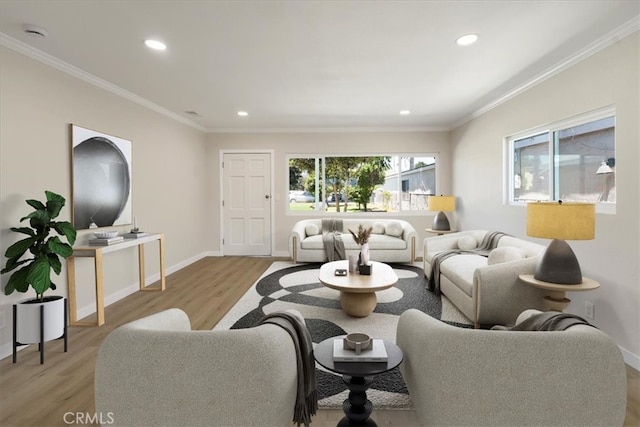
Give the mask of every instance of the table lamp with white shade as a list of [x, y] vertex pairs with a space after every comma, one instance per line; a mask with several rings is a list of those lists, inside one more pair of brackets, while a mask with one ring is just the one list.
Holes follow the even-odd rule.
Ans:
[[535, 269], [534, 278], [541, 281], [559, 284], [582, 284], [582, 273], [577, 259], [573, 251], [565, 240], [590, 240], [595, 238], [595, 203], [587, 203], [555, 201], [551, 202], [531, 202], [527, 204], [527, 236], [553, 239], [551, 243], [541, 256]]
[[437, 231], [450, 231], [450, 224], [446, 215], [445, 212], [451, 212], [455, 211], [455, 196], [449, 195], [442, 195], [438, 196], [432, 195], [434, 196], [428, 196], [428, 211], [438, 211], [433, 221], [432, 230]]

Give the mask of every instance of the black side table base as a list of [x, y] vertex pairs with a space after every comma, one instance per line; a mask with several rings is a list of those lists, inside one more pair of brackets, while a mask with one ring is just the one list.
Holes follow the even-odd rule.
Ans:
[[376, 422], [370, 418], [373, 408], [373, 403], [367, 399], [366, 392], [374, 380], [375, 376], [392, 370], [402, 363], [403, 357], [402, 350], [395, 344], [386, 340], [382, 340], [389, 356], [387, 362], [334, 362], [333, 357], [334, 342], [338, 337], [330, 337], [319, 343], [314, 349], [314, 357], [318, 364], [330, 371], [342, 375], [342, 380], [350, 391], [348, 397], [342, 405], [345, 416], [337, 425], [342, 427], [351, 426], [366, 426], [377, 427]]
[[349, 427], [358, 426], [373, 427], [377, 427], [377, 425], [373, 419], [369, 418], [363, 421], [359, 422], [355, 422], [346, 417], [344, 417], [338, 422], [337, 427]]
[[373, 405], [371, 401], [367, 399], [366, 391], [370, 386], [373, 381], [374, 376], [361, 377], [344, 375], [342, 379], [350, 391], [348, 398], [344, 401], [342, 406], [345, 416], [338, 424], [339, 427], [354, 426], [367, 426], [376, 427], [377, 425], [373, 419], [369, 418], [373, 409]]

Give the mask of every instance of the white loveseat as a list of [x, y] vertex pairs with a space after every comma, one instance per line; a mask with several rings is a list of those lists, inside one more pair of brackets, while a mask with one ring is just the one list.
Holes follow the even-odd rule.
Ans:
[[[563, 331], [501, 331], [465, 329], [449, 325], [411, 308], [399, 317], [396, 342], [405, 355], [400, 369], [405, 380], [421, 426], [622, 426], [625, 418], [627, 385], [625, 365], [621, 351], [611, 338], [596, 328], [584, 325], [575, 325]], [[536, 312], [528, 309], [517, 319], [518, 323]]]
[[[466, 316], [478, 327], [482, 324], [513, 324], [520, 313], [529, 308], [542, 309], [545, 291], [528, 285], [518, 279], [519, 274], [533, 274], [538, 258], [545, 250], [545, 246], [510, 236], [503, 236], [488, 257], [474, 254], [460, 254], [449, 257], [440, 263], [440, 291]], [[431, 277], [433, 256], [440, 252], [452, 250], [472, 250], [480, 246], [484, 238], [489, 232], [485, 230], [469, 230], [424, 239], [423, 260], [425, 276]]]
[[[417, 235], [416, 231], [412, 225], [406, 221], [397, 219], [382, 219], [344, 218], [343, 222], [342, 239], [344, 243], [346, 255], [358, 255], [360, 248], [348, 230], [357, 231], [360, 224], [366, 227], [373, 227], [369, 242], [370, 253], [372, 261], [408, 263], [413, 262], [415, 258], [415, 247]], [[323, 243], [322, 218], [300, 220], [294, 226], [289, 239], [289, 252], [293, 262], [327, 262], [327, 257]]]
[[192, 330], [188, 316], [181, 309], [170, 309], [118, 327], [107, 336], [100, 346], [95, 369], [95, 403], [97, 413], [110, 414], [114, 426], [290, 426], [294, 411], [297, 387], [296, 350], [294, 343], [287, 331], [277, 325], [267, 324], [245, 329], [217, 331]]

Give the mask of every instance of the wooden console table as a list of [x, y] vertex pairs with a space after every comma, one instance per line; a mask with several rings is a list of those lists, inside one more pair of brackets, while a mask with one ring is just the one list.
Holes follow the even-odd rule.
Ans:
[[[148, 236], [132, 239], [126, 239], [122, 242], [106, 246], [90, 246], [74, 247], [72, 256], [67, 258], [68, 297], [69, 305], [69, 324], [72, 326], [100, 326], [105, 323], [104, 306], [103, 277], [103, 255], [109, 253], [137, 246], [138, 250], [139, 280], [140, 291], [164, 291], [166, 287], [164, 257], [164, 234], [149, 234]], [[97, 322], [83, 321], [78, 321], [77, 316], [76, 289], [75, 274], [75, 257], [89, 257], [94, 258]], [[160, 278], [160, 287], [145, 287], [144, 248], [144, 244], [158, 240], [159, 248]]]

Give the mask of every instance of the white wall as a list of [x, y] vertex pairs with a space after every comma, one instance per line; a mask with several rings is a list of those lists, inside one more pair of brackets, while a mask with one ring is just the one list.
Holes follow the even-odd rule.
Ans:
[[[499, 230], [525, 238], [526, 208], [504, 205], [502, 190], [505, 177], [503, 161], [504, 138], [514, 133], [576, 115], [608, 105], [616, 105], [616, 170], [617, 214], [597, 214], [595, 241], [569, 241], [579, 259], [584, 275], [600, 282], [601, 286], [597, 291], [570, 293], [571, 303], [568, 312], [585, 316], [585, 300], [595, 303], [595, 318], [593, 323], [610, 335], [623, 348], [628, 363], [640, 369], [640, 272], [639, 268], [640, 240], [640, 138], [639, 33], [637, 32], [492, 110], [452, 131], [453, 191], [459, 198], [458, 218], [463, 229], [483, 228]], [[527, 238], [547, 245], [549, 241]]]
[[[273, 235], [275, 240], [274, 255], [288, 256], [288, 237], [295, 222], [309, 216], [288, 211], [288, 166], [285, 160], [289, 154], [337, 154], [370, 155], [396, 153], [418, 154], [423, 153], [436, 154], [438, 158], [436, 177], [439, 192], [448, 193], [451, 189], [451, 161], [448, 132], [340, 132], [333, 133], [281, 133], [209, 134], [207, 150], [208, 173], [207, 181], [213, 183], [214, 189], [210, 211], [213, 224], [211, 240], [219, 243], [220, 237], [220, 175], [218, 166], [221, 150], [274, 150], [274, 192], [273, 196], [275, 224]], [[396, 216], [412, 223], [419, 235], [416, 251], [421, 251], [421, 241], [426, 235], [425, 229], [431, 225], [433, 218], [432, 213], [416, 215], [411, 214]], [[313, 213], [312, 217], [326, 217], [327, 213]], [[353, 215], [375, 215], [365, 213]], [[221, 250], [219, 244], [216, 250]]]
[[[3, 255], [7, 247], [20, 238], [8, 228], [19, 225], [18, 220], [32, 210], [24, 200], [33, 198], [43, 200], [45, 189], [64, 195], [68, 202], [61, 214], [61, 220], [70, 220], [70, 142], [69, 127], [71, 123], [132, 141], [132, 158], [133, 182], [132, 197], [133, 211], [140, 227], [147, 231], [164, 232], [166, 236], [166, 265], [169, 271], [190, 262], [207, 251], [208, 241], [200, 234], [206, 219], [205, 146], [206, 135], [201, 132], [6, 48], [1, 47], [0, 54], [0, 251]], [[137, 251], [133, 248], [104, 256], [106, 297], [125, 293], [137, 283]], [[95, 301], [91, 259], [78, 259], [77, 264], [78, 308], [89, 308]], [[0, 316], [4, 316], [5, 327], [0, 330], [0, 357], [5, 356], [11, 340], [12, 303], [36, 295], [15, 293], [10, 296], [0, 296]], [[156, 247], [149, 246], [146, 252], [146, 272], [149, 277], [157, 277], [159, 272]], [[59, 287], [51, 295], [67, 295], [66, 267], [55, 281]], [[86, 242], [89, 232], [81, 231], [78, 240]], [[130, 226], [112, 227], [121, 231], [129, 230]], [[9, 276], [2, 275], [2, 290]], [[2, 256], [2, 267], [7, 260]]]

